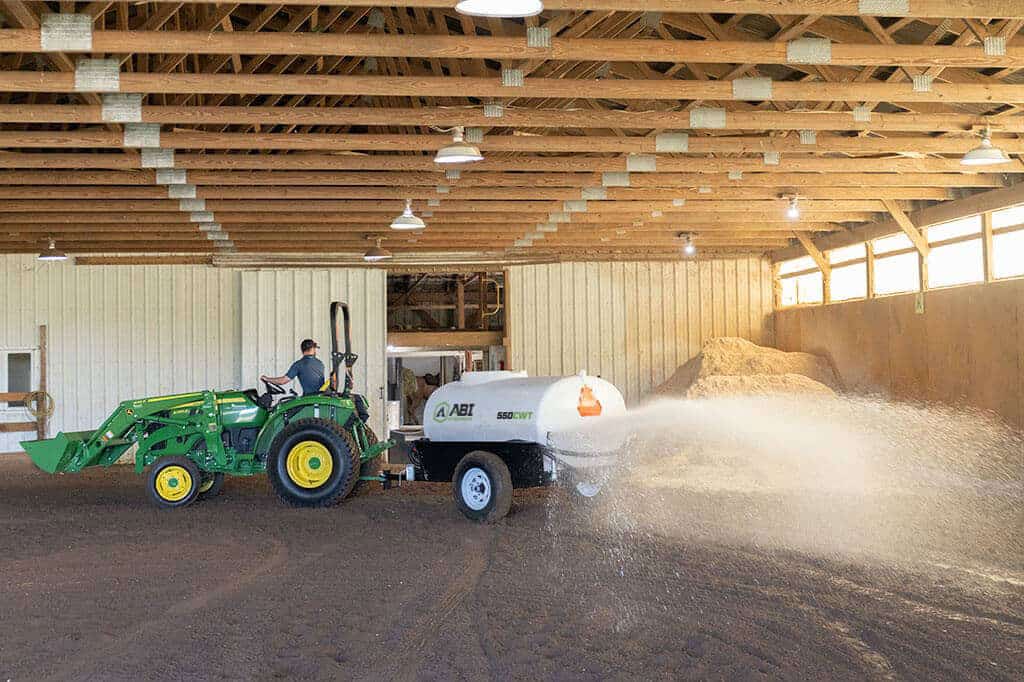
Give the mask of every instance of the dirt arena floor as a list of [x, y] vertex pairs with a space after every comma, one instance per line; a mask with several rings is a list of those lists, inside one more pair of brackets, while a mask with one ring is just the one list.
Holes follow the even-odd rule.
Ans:
[[[666, 533], [617, 521], [613, 533], [553, 491], [529, 491], [516, 497], [514, 515], [494, 527], [473, 526], [456, 513], [444, 485], [417, 484], [386, 492], [367, 489], [337, 508], [318, 512], [281, 507], [264, 479], [229, 480], [221, 497], [173, 513], [153, 509], [145, 499], [141, 480], [127, 467], [54, 477], [35, 471], [22, 457], [4, 457], [0, 468], [0, 680], [87, 680], [324, 679], [412, 680], [943, 679], [1024, 680], [1024, 566], [1015, 553], [906, 566], [783, 548], [767, 548], [742, 537], [723, 542], [718, 534]], [[729, 500], [688, 499], [690, 511], [733, 505]], [[995, 574], [973, 567], [983, 560], [1002, 568]]]

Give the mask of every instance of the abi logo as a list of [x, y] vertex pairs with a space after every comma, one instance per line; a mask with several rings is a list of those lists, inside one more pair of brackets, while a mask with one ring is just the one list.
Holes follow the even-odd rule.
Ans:
[[447, 402], [442, 402], [437, 406], [433, 415], [433, 420], [438, 423], [443, 423], [449, 421], [467, 421], [473, 418], [474, 403], [457, 403], [451, 404]]

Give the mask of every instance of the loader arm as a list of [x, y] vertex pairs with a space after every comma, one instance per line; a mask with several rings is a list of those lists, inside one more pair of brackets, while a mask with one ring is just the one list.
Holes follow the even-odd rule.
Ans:
[[[53, 439], [22, 442], [22, 446], [39, 468], [50, 473], [79, 471], [86, 467], [98, 465], [107, 466], [115, 462], [136, 442], [140, 442], [140, 451], [136, 457], [138, 466], [143, 463], [150, 448], [160, 443], [174, 442], [174, 449], [186, 451], [195, 445], [200, 438], [220, 444], [216, 397], [212, 390], [122, 402], [97, 430], [59, 434]], [[160, 425], [156, 432], [147, 433], [149, 425]], [[165, 416], [173, 412], [182, 412], [181, 416]]]

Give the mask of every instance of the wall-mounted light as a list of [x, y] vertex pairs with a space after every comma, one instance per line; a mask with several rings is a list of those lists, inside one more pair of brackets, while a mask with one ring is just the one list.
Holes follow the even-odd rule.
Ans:
[[687, 233], [682, 235], [684, 239], [683, 254], [687, 256], [693, 256], [697, 253], [697, 249], [694, 243], [692, 234]]
[[787, 219], [796, 220], [800, 218], [800, 210], [797, 196], [790, 197], [790, 201], [786, 213]]

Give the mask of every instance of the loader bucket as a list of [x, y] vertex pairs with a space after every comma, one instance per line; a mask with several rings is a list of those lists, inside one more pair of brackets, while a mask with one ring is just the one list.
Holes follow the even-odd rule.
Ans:
[[74, 456], [84, 441], [90, 438], [94, 432], [89, 430], [80, 432], [60, 433], [55, 437], [51, 439], [21, 442], [21, 445], [35, 465], [40, 469], [51, 474], [65, 471]]

